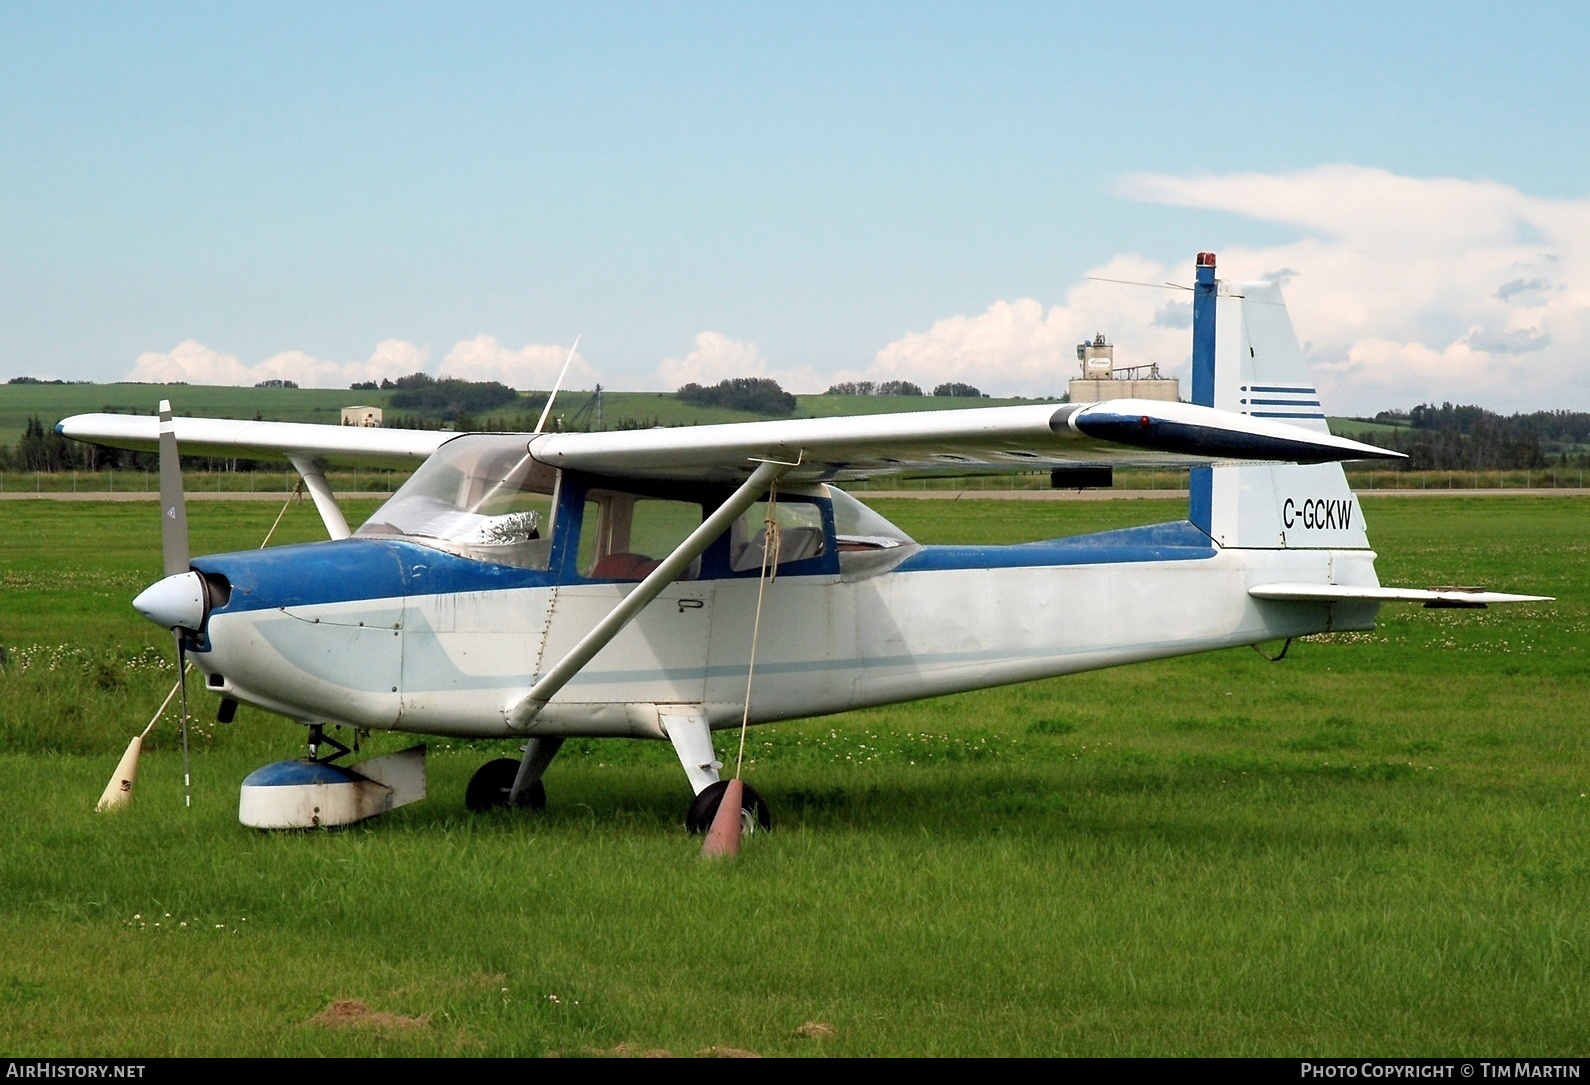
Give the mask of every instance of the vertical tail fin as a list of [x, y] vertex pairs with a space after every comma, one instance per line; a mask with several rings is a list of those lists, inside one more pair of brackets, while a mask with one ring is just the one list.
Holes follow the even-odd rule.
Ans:
[[[1216, 280], [1214, 254], [1200, 253], [1194, 300], [1193, 402], [1329, 433], [1324, 409], [1310, 377], [1278, 286], [1271, 282], [1227, 283]], [[1200, 468], [1192, 471], [1190, 520], [1223, 548], [1363, 549], [1369, 547], [1360, 506], [1339, 463], [1312, 465], [1249, 465]]]

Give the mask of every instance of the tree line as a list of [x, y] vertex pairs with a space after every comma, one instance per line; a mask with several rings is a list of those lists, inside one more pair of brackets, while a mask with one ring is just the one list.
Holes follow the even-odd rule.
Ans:
[[[1406, 454], [1393, 468], [1403, 470], [1511, 470], [1590, 465], [1590, 412], [1542, 411], [1504, 416], [1480, 406], [1424, 403], [1408, 411], [1381, 411], [1371, 420], [1396, 428], [1357, 435], [1363, 441]], [[387, 426], [398, 428], [496, 432], [529, 432], [547, 395], [539, 392], [522, 398], [514, 390], [496, 382], [440, 381], [421, 373], [389, 382], [391, 392], [415, 396], [400, 403], [394, 393], [391, 406], [409, 408], [413, 413], [388, 415]], [[33, 415], [16, 445], [0, 445], [0, 469], [50, 472], [76, 470], [157, 470], [157, 455], [71, 442]], [[796, 399], [769, 378], [733, 378], [709, 387], [686, 383], [675, 395], [688, 402], [787, 418], [796, 408]], [[859, 383], [830, 387], [829, 395], [912, 395], [898, 387], [909, 382]], [[275, 462], [184, 457], [193, 467], [215, 470], [274, 469]], [[982, 396], [972, 386], [948, 384], [935, 389], [933, 395]], [[509, 403], [528, 408], [530, 413], [488, 413]], [[632, 421], [614, 428], [641, 428], [648, 423]]]
[[1590, 466], [1590, 412], [1542, 411], [1504, 416], [1475, 405], [1457, 405], [1447, 402], [1440, 405], [1422, 404], [1409, 411], [1380, 411], [1372, 421], [1397, 426], [1394, 430], [1360, 434], [1359, 439], [1409, 456], [1393, 467], [1403, 470], [1464, 470], [1531, 469], [1558, 466]]
[[[824, 394], [844, 396], [921, 396], [925, 394], [921, 386], [906, 380], [892, 380], [877, 383], [869, 381], [842, 382], [831, 385]], [[931, 394], [936, 397], [988, 398], [978, 388], [962, 382], [945, 382], [936, 386]]]

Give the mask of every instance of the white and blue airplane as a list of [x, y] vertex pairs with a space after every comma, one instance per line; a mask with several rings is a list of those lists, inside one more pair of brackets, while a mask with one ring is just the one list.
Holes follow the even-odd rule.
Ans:
[[[349, 768], [332, 763], [348, 751], [326, 728], [522, 739], [524, 756], [488, 762], [468, 785], [468, 806], [545, 805], [543, 775], [568, 736], [636, 737], [672, 742], [695, 796], [686, 824], [696, 831], [710, 823], [724, 792], [712, 732], [1330, 631], [1367, 630], [1386, 601], [1465, 607], [1542, 598], [1471, 590], [1382, 588], [1360, 510], [1339, 462], [1398, 455], [1331, 434], [1276, 284], [1220, 282], [1212, 254], [1199, 254], [1194, 289], [1192, 403], [1124, 400], [598, 433], [464, 434], [205, 419], [79, 415], [58, 424], [64, 436], [122, 448], [164, 449], [167, 574], [134, 602], [143, 615], [174, 633], [229, 717], [241, 701], [306, 724], [311, 757], [265, 767], [245, 780], [239, 813], [244, 824], [267, 828], [344, 824], [424, 795], [423, 747]], [[857, 479], [1120, 465], [1178, 465], [1191, 469], [1188, 517], [1170, 523], [1005, 546], [921, 545], [835, 484]], [[176, 448], [191, 454], [288, 458], [303, 477], [332, 541], [188, 559]], [[419, 466], [370, 520], [351, 532], [323, 476], [328, 462]], [[745, 823], [767, 824], [766, 802], [745, 788]]]

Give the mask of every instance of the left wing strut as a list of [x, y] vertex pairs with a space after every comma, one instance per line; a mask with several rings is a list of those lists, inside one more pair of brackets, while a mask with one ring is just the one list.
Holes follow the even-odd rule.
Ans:
[[295, 454], [288, 458], [306, 485], [331, 539], [344, 539], [350, 537], [351, 531], [325, 475], [325, 461]]
[[[631, 620], [667, 586], [677, 580], [687, 567], [768, 489], [769, 485], [794, 465], [764, 460], [721, 506], [703, 520], [693, 532], [603, 618], [566, 655], [537, 680], [528, 693], [507, 708], [506, 716], [509, 727], [521, 731], [528, 727], [555, 694], [628, 625]], [[531, 743], [522, 762], [509, 797], [510, 806], [518, 802], [522, 786], [527, 786], [531, 771]]]

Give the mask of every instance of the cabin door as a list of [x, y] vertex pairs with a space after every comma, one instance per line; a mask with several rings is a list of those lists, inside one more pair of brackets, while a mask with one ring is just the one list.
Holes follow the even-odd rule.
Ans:
[[[702, 522], [702, 503], [598, 488], [587, 491], [579, 517], [578, 551], [565, 582], [554, 589], [541, 656], [535, 673], [543, 673], [561, 659]], [[715, 582], [699, 578], [699, 560], [678, 580], [664, 588], [558, 695], [560, 700], [579, 703], [608, 702], [699, 703], [704, 697]]]

